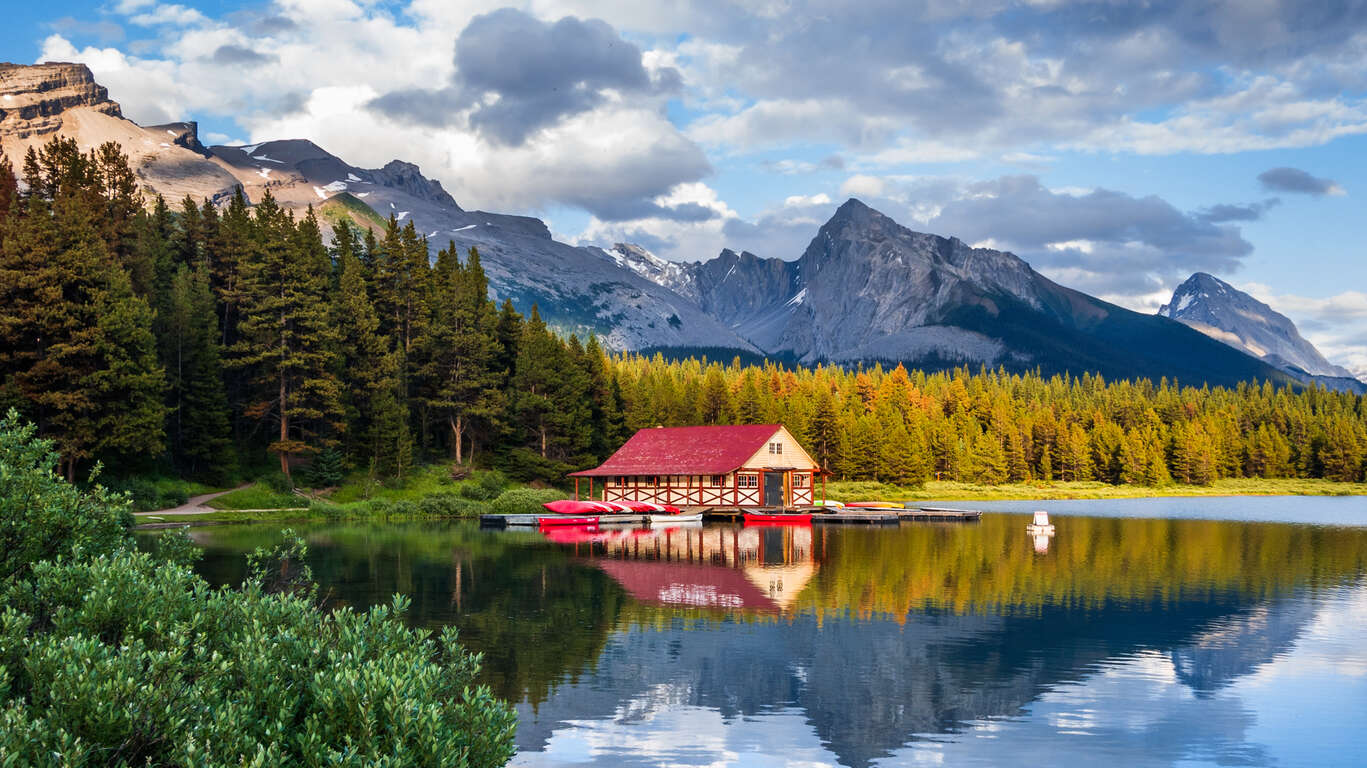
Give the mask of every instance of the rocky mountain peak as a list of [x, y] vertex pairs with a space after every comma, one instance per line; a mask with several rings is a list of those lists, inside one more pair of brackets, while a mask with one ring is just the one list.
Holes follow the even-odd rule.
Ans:
[[[1308, 341], [1302, 337], [1292, 321], [1257, 299], [1209, 273], [1197, 272], [1176, 288], [1170, 301], [1159, 309], [1157, 314], [1183, 323], [1209, 336], [1241, 350], [1302, 379], [1320, 377], [1352, 379], [1347, 369], [1332, 364]], [[1323, 382], [1335, 387], [1334, 382]]]
[[423, 176], [418, 165], [398, 160], [392, 160], [379, 170], [372, 172], [375, 182], [386, 186], [400, 189], [415, 197], [460, 210], [454, 199], [445, 191], [440, 182]]
[[55, 133], [63, 127], [63, 113], [75, 108], [84, 107], [112, 116], [121, 117], [121, 106], [109, 99], [107, 89], [97, 84], [89, 68], [85, 64], [50, 62], [31, 66], [0, 62], [0, 135], [23, 139]]

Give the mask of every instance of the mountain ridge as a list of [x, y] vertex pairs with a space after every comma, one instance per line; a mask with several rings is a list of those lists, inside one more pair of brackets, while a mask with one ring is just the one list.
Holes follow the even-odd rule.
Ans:
[[1331, 388], [1367, 393], [1367, 385], [1345, 368], [1331, 363], [1309, 341], [1302, 337], [1292, 321], [1263, 302], [1208, 273], [1196, 272], [1176, 288], [1170, 301], [1160, 307], [1157, 314], [1183, 323], [1215, 339], [1256, 357], [1306, 383], [1319, 383]]

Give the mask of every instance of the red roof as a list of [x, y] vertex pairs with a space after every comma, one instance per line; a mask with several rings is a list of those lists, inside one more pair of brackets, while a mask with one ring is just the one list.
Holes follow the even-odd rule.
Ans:
[[599, 467], [571, 474], [577, 476], [692, 475], [727, 474], [739, 468], [765, 445], [770, 438], [781, 429], [781, 424], [739, 425], [646, 428], [639, 431]]

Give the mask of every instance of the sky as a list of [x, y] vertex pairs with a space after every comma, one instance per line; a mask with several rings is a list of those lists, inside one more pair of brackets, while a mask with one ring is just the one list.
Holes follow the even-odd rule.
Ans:
[[9, 2], [0, 32], [0, 61], [84, 61], [131, 119], [145, 124], [196, 119], [206, 144], [307, 137], [356, 166], [377, 167], [395, 158], [417, 163], [464, 207], [541, 216], [559, 239], [580, 243], [635, 242], [668, 259], [705, 261], [725, 247], [794, 260], [841, 201], [855, 196], [909, 227], [1014, 252], [1056, 282], [1150, 313], [1193, 271], [1213, 273], [1288, 314], [1329, 359], [1367, 375], [1367, 223], [1359, 197], [1367, 194], [1367, 3], [1360, 0], [1150, 0], [1146, 2], [1047, 0], [542, 0], [510, 5], [500, 0], [295, 0], [169, 4], [151, 0]]

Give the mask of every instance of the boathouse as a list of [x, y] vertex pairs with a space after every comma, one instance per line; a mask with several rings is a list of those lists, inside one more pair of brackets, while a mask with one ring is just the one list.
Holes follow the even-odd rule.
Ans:
[[599, 467], [574, 473], [578, 498], [582, 480], [587, 480], [588, 497], [608, 501], [643, 501], [684, 506], [767, 507], [809, 506], [825, 495], [816, 488], [826, 473], [783, 425], [771, 424], [648, 428], [640, 430]]

